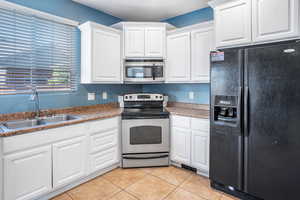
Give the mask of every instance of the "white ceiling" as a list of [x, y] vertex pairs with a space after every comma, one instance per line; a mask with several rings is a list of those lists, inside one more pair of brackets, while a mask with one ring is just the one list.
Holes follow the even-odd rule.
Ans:
[[120, 18], [124, 20], [133, 21], [158, 21], [190, 12], [201, 8], [208, 7], [207, 2], [210, 0], [72, 0], [74, 1], [107, 13]]

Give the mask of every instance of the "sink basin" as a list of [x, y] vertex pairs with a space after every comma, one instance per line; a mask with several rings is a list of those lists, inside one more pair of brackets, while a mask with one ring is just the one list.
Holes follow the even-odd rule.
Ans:
[[55, 115], [48, 117], [44, 117], [40, 118], [41, 121], [47, 124], [50, 123], [56, 123], [68, 121], [73, 120], [79, 119], [79, 117], [78, 116], [68, 115]]
[[38, 119], [29, 119], [25, 120], [11, 121], [0, 124], [0, 131], [2, 128], [2, 132], [5, 132], [19, 129], [32, 128], [40, 126], [49, 124], [60, 123], [73, 120], [79, 119], [79, 117], [78, 116], [68, 115], [53, 115], [53, 116], [37, 118]]
[[13, 121], [7, 122], [2, 124], [2, 129], [11, 129], [9, 130], [18, 129], [34, 127], [45, 124], [43, 121], [36, 119], [33, 119], [29, 120], [23, 120]]

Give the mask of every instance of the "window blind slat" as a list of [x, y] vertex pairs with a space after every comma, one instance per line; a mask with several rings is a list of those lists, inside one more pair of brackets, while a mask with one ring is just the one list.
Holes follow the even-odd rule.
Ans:
[[30, 92], [32, 87], [36, 87], [39, 91], [59, 91], [66, 90], [71, 91], [77, 88], [78, 81], [77, 70], [79, 62], [76, 53], [76, 43], [77, 39], [76, 28], [71, 26], [40, 18], [36, 16], [25, 14], [12, 10], [0, 9], [0, 18], [1, 22], [0, 27], [0, 94], [21, 94]]

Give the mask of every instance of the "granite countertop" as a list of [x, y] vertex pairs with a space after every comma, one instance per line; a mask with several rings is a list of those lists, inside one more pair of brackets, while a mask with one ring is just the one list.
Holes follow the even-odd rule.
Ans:
[[190, 117], [198, 118], [209, 119], [209, 105], [199, 104], [180, 103], [178, 102], [170, 102], [169, 104], [168, 102], [167, 110], [172, 114]]
[[[15, 130], [7, 132], [0, 131], [0, 137], [4, 137], [17, 135], [27, 133], [38, 131], [70, 125], [95, 120], [110, 118], [121, 115], [122, 110], [117, 104], [111, 103], [113, 104], [104, 104], [89, 106], [83, 106], [71, 108], [52, 110], [42, 111], [41, 115], [44, 116], [58, 114], [68, 114], [78, 116], [79, 118], [74, 120], [66, 121], [59, 123], [48, 124], [35, 127], [20, 129]], [[27, 112], [20, 113], [8, 114], [0, 115], [0, 125], [1, 122], [17, 120], [24, 119], [33, 118], [35, 113]]]
[[[55, 115], [64, 114], [68, 114], [77, 116], [80, 118], [74, 120], [66, 121], [59, 123], [48, 124], [30, 128], [19, 129], [7, 132], [2, 131], [2, 133], [0, 128], [0, 137], [4, 137], [11, 136], [43, 130], [60, 127], [68, 125], [76, 124], [89, 121], [110, 118], [120, 116], [123, 108], [119, 108], [117, 103], [112, 103], [108, 104], [103, 104], [88, 106], [83, 106], [68, 108], [61, 109], [45, 110], [41, 112], [41, 116]], [[191, 117], [209, 119], [209, 106], [207, 105], [193, 104], [173, 102], [169, 102], [167, 108], [168, 111], [172, 114]], [[21, 113], [3, 114], [0, 115], [0, 124], [7, 121], [10, 121], [26, 119], [30, 119], [34, 118], [35, 113], [31, 112], [19, 112]]]

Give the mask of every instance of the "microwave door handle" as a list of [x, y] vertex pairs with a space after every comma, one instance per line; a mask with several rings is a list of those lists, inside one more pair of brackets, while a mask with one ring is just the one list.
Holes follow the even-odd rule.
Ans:
[[156, 69], [154, 64], [152, 67], [152, 77], [154, 81], [156, 77], [155, 76], [155, 71]]

